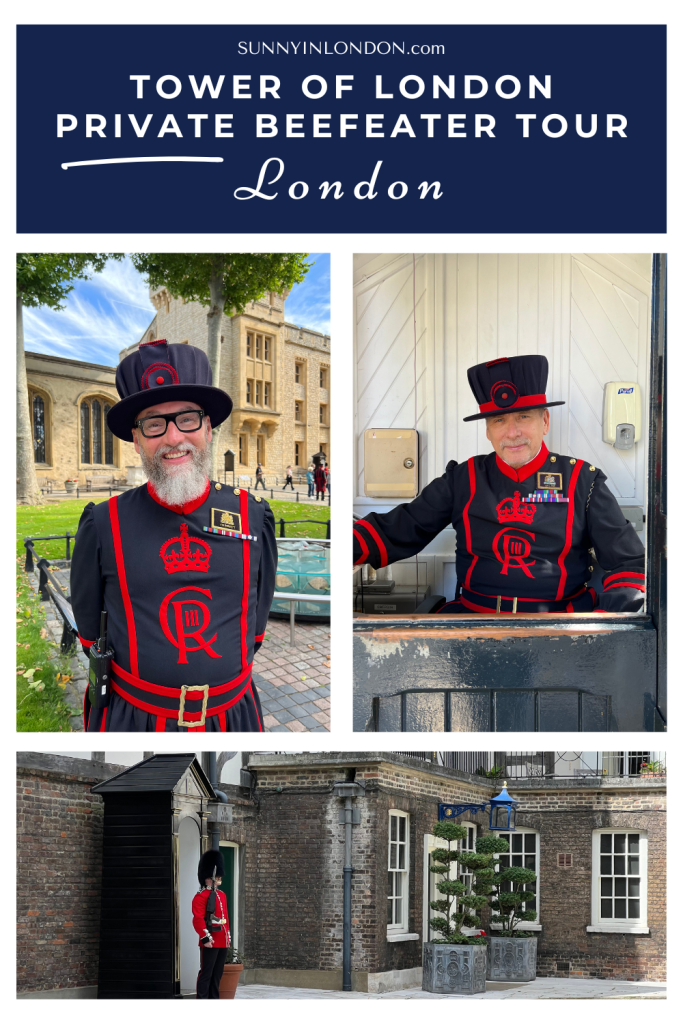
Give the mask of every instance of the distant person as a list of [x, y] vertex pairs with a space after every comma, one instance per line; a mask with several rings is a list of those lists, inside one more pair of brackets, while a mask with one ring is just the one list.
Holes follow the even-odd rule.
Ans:
[[314, 467], [312, 464], [308, 466], [306, 475], [308, 490], [308, 498], [312, 498], [314, 494]]
[[330, 469], [327, 463], [325, 463], [325, 469], [326, 481], [328, 493], [331, 497], [331, 476]]
[[261, 463], [259, 462], [256, 468], [256, 481], [255, 490], [258, 489], [259, 483], [265, 491], [264, 473], [263, 468]]
[[286, 481], [284, 486], [283, 491], [289, 486], [293, 492], [294, 491], [293, 484], [293, 475], [292, 466], [288, 465], [286, 468]]
[[318, 465], [315, 470], [314, 474], [314, 478], [316, 494], [316, 501], [320, 500], [324, 501], [327, 481], [324, 467], [322, 465]]

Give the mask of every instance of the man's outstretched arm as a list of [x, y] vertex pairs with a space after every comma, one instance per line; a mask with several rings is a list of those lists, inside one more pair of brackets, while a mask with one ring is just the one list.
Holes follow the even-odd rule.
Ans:
[[587, 521], [589, 536], [599, 564], [606, 574], [603, 581], [603, 592], [599, 598], [598, 610], [611, 612], [640, 611], [643, 605], [645, 586], [644, 562], [645, 558], [644, 548], [631, 524], [626, 520], [616, 499], [607, 486], [604, 474], [598, 470], [595, 482], [588, 506]]
[[366, 563], [377, 569], [409, 557], [419, 552], [431, 542], [452, 520], [454, 507], [453, 472], [458, 463], [450, 462], [443, 476], [431, 482], [413, 502], [402, 504], [387, 513], [371, 513], [354, 523], [353, 534], [354, 566]]

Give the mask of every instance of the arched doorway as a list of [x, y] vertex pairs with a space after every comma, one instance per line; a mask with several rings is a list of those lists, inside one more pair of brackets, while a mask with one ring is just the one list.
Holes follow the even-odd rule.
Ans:
[[191, 909], [192, 900], [198, 889], [197, 868], [200, 856], [200, 831], [197, 823], [192, 816], [185, 816], [180, 820], [178, 832], [179, 856], [180, 953], [180, 982], [181, 994], [195, 993], [196, 981], [199, 968], [199, 958], [198, 937], [193, 927]]

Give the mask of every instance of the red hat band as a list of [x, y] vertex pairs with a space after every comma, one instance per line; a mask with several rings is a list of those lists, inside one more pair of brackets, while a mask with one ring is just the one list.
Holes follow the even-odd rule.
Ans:
[[[515, 398], [511, 404], [502, 404], [507, 400], [502, 397], [508, 388], [503, 386], [501, 394], [496, 395], [496, 400], [479, 405], [479, 409], [480, 413], [500, 413], [502, 414], [531, 406], [540, 406], [548, 404], [547, 399], [545, 394], [538, 394], [519, 397], [515, 391]], [[492, 394], [501, 385], [497, 383], [492, 390]]]

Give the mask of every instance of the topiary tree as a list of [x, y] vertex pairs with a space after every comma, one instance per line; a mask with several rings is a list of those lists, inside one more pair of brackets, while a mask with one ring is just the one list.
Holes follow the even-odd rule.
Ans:
[[[493, 870], [488, 863], [493, 858], [479, 858], [474, 854], [459, 851], [451, 845], [466, 837], [468, 832], [463, 826], [450, 822], [437, 822], [432, 829], [433, 834], [447, 841], [447, 848], [432, 851], [430, 871], [443, 877], [435, 886], [444, 898], [430, 902], [430, 907], [441, 915], [430, 920], [431, 927], [443, 937], [432, 941], [443, 944], [485, 944], [485, 938], [480, 936], [465, 936], [461, 929], [477, 927], [481, 921], [475, 912], [487, 904], [487, 895], [477, 890], [480, 885], [478, 878], [482, 871], [489, 870], [492, 876]], [[458, 880], [447, 878], [452, 864], [457, 861], [471, 868], [477, 877], [477, 882], [470, 893], [465, 884]], [[491, 883], [489, 879], [486, 883], [486, 892], [490, 892]]]
[[[516, 866], [509, 866], [492, 872], [492, 876], [489, 880], [493, 887], [489, 902], [492, 911], [491, 922], [503, 925], [499, 935], [509, 937], [530, 937], [532, 933], [514, 930], [517, 922], [536, 920], [536, 911], [523, 911], [519, 909], [528, 897], [528, 893], [524, 893], [524, 886], [536, 881], [536, 874], [532, 870]], [[486, 835], [477, 840], [477, 853], [505, 853], [509, 851], [509, 845], [505, 839], [492, 835]]]

